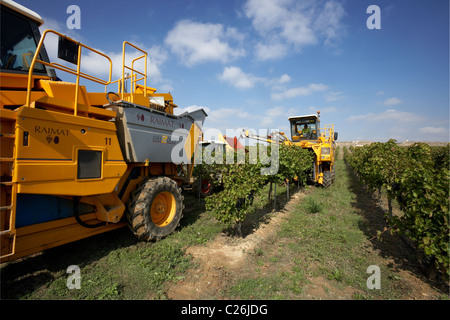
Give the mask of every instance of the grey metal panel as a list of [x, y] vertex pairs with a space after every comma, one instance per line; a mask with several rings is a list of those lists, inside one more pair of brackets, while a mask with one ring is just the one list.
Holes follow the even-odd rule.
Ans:
[[[119, 139], [124, 156], [128, 162], [157, 162], [172, 163], [171, 154], [174, 147], [186, 138], [193, 123], [197, 120], [197, 124], [201, 126], [207, 114], [202, 110], [194, 111], [194, 114], [190, 113], [185, 113], [178, 116], [168, 114], [147, 108], [128, 103], [122, 103], [111, 107], [118, 113], [116, 121]], [[186, 129], [178, 134], [179, 140], [172, 138], [172, 133], [177, 129]]]
[[190, 116], [192, 118], [201, 126], [203, 125], [205, 118], [206, 120], [207, 115], [204, 109], [200, 109], [190, 112], [186, 112], [178, 116], [181, 116], [179, 117], [186, 115]]

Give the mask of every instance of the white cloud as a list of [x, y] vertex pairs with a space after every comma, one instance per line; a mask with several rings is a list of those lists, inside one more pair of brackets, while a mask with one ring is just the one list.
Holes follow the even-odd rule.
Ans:
[[275, 100], [280, 100], [289, 98], [293, 98], [299, 96], [306, 96], [311, 94], [315, 92], [322, 91], [326, 90], [328, 88], [326, 85], [322, 84], [315, 84], [313, 83], [305, 87], [298, 87], [289, 89], [285, 89], [280, 92], [276, 92], [272, 93], [271, 98]]
[[324, 95], [326, 99], [326, 101], [330, 102], [335, 101], [336, 101], [340, 100], [344, 98], [343, 94], [344, 93], [339, 91], [337, 92], [329, 92]]
[[314, 29], [321, 35], [325, 38], [324, 43], [327, 45], [334, 45], [335, 43], [341, 36], [344, 31], [343, 26], [341, 22], [346, 13], [342, 6], [342, 4], [335, 1], [327, 1], [324, 7], [317, 18], [314, 24]]
[[383, 105], [387, 106], [391, 106], [401, 104], [403, 101], [395, 97], [390, 98], [386, 99], [383, 103]]
[[252, 19], [252, 23], [255, 29], [262, 35], [276, 31], [280, 34], [281, 38], [290, 43], [305, 44], [315, 43], [316, 39], [310, 26], [310, 20], [301, 10], [297, 9], [292, 5], [292, 1], [281, 0], [248, 0], [244, 9], [247, 17]]
[[448, 122], [446, 126], [444, 121], [437, 119], [434, 120], [416, 113], [392, 109], [378, 113], [369, 113], [362, 115], [351, 116], [347, 120], [351, 122], [351, 127], [356, 131], [362, 134], [361, 140], [385, 141], [391, 138], [395, 139], [399, 141], [405, 140], [418, 141], [448, 141], [449, 135]]
[[280, 85], [290, 82], [292, 80], [288, 74], [284, 74], [277, 78], [269, 79], [262, 77], [258, 77], [248, 73], [245, 73], [241, 68], [234, 66], [230, 66], [224, 68], [223, 72], [216, 77], [221, 81], [227, 83], [237, 88], [242, 89], [248, 89], [254, 87], [257, 83], [261, 83], [267, 86], [272, 86], [272, 89], [277, 90]]
[[288, 112], [287, 113], [287, 117], [294, 116], [296, 116], [301, 113], [300, 112], [301, 109], [299, 108], [289, 108]]
[[[210, 129], [213, 131], [216, 130], [220, 130], [224, 134], [227, 129], [232, 129], [236, 127], [236, 119], [244, 119], [244, 123], [248, 122], [248, 121], [254, 117], [247, 112], [240, 108], [222, 108], [214, 109], [207, 107], [199, 105], [192, 105], [185, 107], [179, 107], [174, 110], [175, 115], [179, 115], [185, 112], [191, 112], [196, 110], [203, 109], [207, 114], [207, 116], [203, 128], [204, 132]], [[210, 137], [205, 137], [205, 139], [213, 139]]]
[[[168, 91], [172, 88], [169, 81], [163, 77], [159, 66], [163, 64], [167, 58], [167, 52], [159, 46], [147, 47], [141, 44], [134, 44], [148, 53], [147, 60], [147, 86], [152, 87], [159, 85], [157, 92]], [[106, 59], [92, 52], [87, 52], [82, 59], [82, 71], [94, 75], [104, 77], [101, 79], [107, 79], [109, 71], [109, 64]], [[112, 81], [116, 80], [122, 77], [122, 51], [118, 52], [104, 52], [111, 59], [113, 67], [112, 70]], [[132, 61], [143, 54], [141, 52], [129, 47], [126, 48], [125, 65], [131, 68]], [[134, 66], [135, 70], [141, 72], [145, 72], [144, 60], [140, 60]], [[131, 71], [126, 69], [124, 73], [131, 73]], [[114, 89], [115, 91], [117, 87], [116, 84]], [[141, 81], [142, 85], [145, 82]]]
[[284, 57], [290, 48], [286, 45], [277, 40], [273, 40], [268, 43], [257, 43], [255, 47], [255, 54], [258, 59], [263, 61], [268, 60], [272, 60]]
[[266, 115], [273, 118], [277, 117], [284, 116], [286, 115], [286, 111], [285, 111], [284, 107], [280, 106], [276, 106], [276, 107], [271, 108], [266, 111]]
[[[245, 51], [240, 44], [245, 37], [234, 28], [225, 27], [221, 24], [201, 23], [188, 20], [183, 20], [176, 23], [175, 27], [169, 31], [165, 39], [165, 44], [169, 46], [171, 52], [180, 57], [183, 64], [190, 66], [209, 61], [225, 63], [237, 58], [245, 56]], [[236, 46], [232, 46], [234, 42]]]
[[264, 128], [275, 123], [281, 119], [282, 119], [283, 123], [286, 121], [288, 116], [284, 107], [278, 106], [268, 109], [262, 114], [257, 114], [246, 111], [246, 109], [238, 107], [227, 107], [215, 109], [197, 105], [194, 105], [183, 108], [176, 108], [174, 113], [178, 115], [186, 111], [191, 112], [203, 108], [208, 115], [205, 122], [205, 128], [213, 128], [224, 131], [228, 129], [245, 128], [249, 129], [250, 127], [259, 126], [259, 128]]
[[426, 120], [421, 116], [414, 113], [410, 112], [399, 111], [394, 109], [390, 109], [383, 112], [377, 114], [373, 113], [370, 113], [363, 115], [350, 116], [348, 119], [350, 121], [365, 120], [372, 122], [386, 122], [409, 123], [414, 123]]
[[263, 127], [271, 125], [273, 122], [273, 118], [269, 117], [266, 116], [265, 118], [264, 116], [260, 123], [260, 127], [261, 126]]
[[263, 78], [256, 77], [252, 75], [244, 73], [239, 67], [232, 66], [230, 67], [225, 67], [222, 74], [218, 75], [218, 79], [231, 85], [237, 88], [244, 89], [252, 88], [256, 82], [260, 82], [266, 80]]
[[280, 77], [272, 79], [266, 80], [265, 83], [266, 85], [271, 86], [273, 90], [283, 90], [283, 86], [280, 86], [291, 81], [291, 77], [287, 74], [284, 74], [280, 76]]
[[448, 133], [448, 128], [442, 127], [423, 127], [419, 129], [420, 132], [426, 134], [443, 134]]
[[290, 75], [284, 74], [278, 79], [278, 83], [282, 84], [285, 83], [289, 82], [292, 79], [288, 76]]
[[[47, 30], [50, 29], [56, 31], [65, 35], [75, 40], [80, 42], [84, 42], [84, 38], [76, 32], [76, 29], [67, 29], [66, 25], [58, 21], [51, 18], [44, 17], [44, 24], [39, 27], [41, 35]], [[52, 33], [48, 33], [44, 41], [44, 45], [46, 49], [48, 55], [51, 62], [55, 62], [58, 58], [57, 59], [58, 40], [58, 36]]]
[[[211, 121], [213, 124], [217, 124], [221, 125], [226, 124], [232, 124], [236, 118], [243, 119], [251, 119], [252, 115], [240, 108], [224, 108], [214, 109], [202, 107], [204, 108], [208, 115], [207, 119], [209, 124]], [[194, 109], [186, 109], [187, 110], [196, 110]]]
[[256, 52], [256, 57], [261, 60], [277, 59], [286, 56], [291, 50], [299, 51], [305, 46], [317, 44], [323, 38], [325, 45], [331, 45], [342, 36], [343, 30], [342, 20], [345, 14], [342, 4], [333, 0], [328, 1], [323, 5], [318, 2], [310, 1], [278, 0], [248, 0], [244, 6], [245, 15], [252, 20], [252, 25], [261, 37], [261, 41], [255, 46]]
[[275, 118], [282, 117], [287, 117], [287, 115], [284, 107], [280, 106], [277, 106], [266, 110], [265, 115], [262, 119], [260, 123], [260, 125], [264, 127], [265, 126], [272, 124], [274, 122]]
[[[158, 91], [170, 91], [172, 88], [169, 81], [163, 78], [160, 67], [166, 60], [168, 55], [166, 50], [159, 46], [148, 47], [139, 43], [133, 43], [148, 53], [147, 66], [147, 86], [159, 85]], [[99, 78], [105, 81], [109, 80], [109, 71], [110, 65], [108, 60], [104, 57], [92, 51], [83, 48], [82, 52], [81, 67], [81, 71]], [[85, 41], [76, 31], [67, 29], [65, 25], [53, 19], [46, 18], [44, 24], [40, 28], [41, 33], [48, 29], [51, 29], [66, 35], [89, 46]], [[122, 77], [122, 47], [118, 44], [120, 51], [116, 51], [105, 52], [100, 49], [90, 46], [94, 49], [106, 55], [111, 59], [112, 65], [111, 82]], [[45, 46], [51, 62], [56, 62], [76, 70], [76, 66], [61, 60], [57, 57], [58, 41], [57, 35], [49, 33], [45, 40]], [[143, 54], [127, 46], [126, 62], [126, 66], [131, 66], [131, 61]], [[134, 66], [140, 71], [144, 71], [144, 64], [143, 61], [139, 62]], [[63, 79], [70, 76], [62, 71], [56, 70], [59, 77]], [[115, 91], [118, 85], [113, 85]]]

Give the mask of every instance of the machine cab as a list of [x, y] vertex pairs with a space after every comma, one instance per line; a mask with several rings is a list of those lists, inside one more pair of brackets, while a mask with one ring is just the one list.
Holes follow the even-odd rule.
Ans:
[[317, 140], [320, 135], [320, 123], [319, 116], [315, 114], [311, 115], [299, 116], [289, 118], [291, 129], [291, 133], [292, 141], [313, 140]]
[[[6, 87], [18, 89], [26, 88], [29, 68], [37, 47], [40, 37], [39, 27], [43, 22], [42, 18], [34, 12], [12, 1], [6, 0], [1, 0], [1, 41], [0, 66], [2, 77], [2, 87]], [[48, 76], [46, 68], [41, 64], [36, 63], [33, 72], [37, 77], [41, 76], [44, 78]], [[40, 52], [40, 60], [48, 61], [48, 57], [44, 48]]]

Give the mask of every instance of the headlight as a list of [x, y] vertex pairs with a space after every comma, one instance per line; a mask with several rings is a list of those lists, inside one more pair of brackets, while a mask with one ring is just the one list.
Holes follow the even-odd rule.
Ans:
[[325, 147], [321, 149], [321, 154], [324, 155], [329, 155], [330, 153], [330, 147]]

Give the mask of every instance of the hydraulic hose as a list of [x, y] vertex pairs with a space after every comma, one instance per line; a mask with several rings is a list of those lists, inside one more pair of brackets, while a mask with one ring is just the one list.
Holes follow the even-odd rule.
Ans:
[[89, 224], [81, 220], [78, 210], [79, 201], [79, 197], [74, 196], [73, 199], [73, 213], [75, 218], [78, 223], [84, 227], [89, 228], [97, 228], [106, 225], [106, 223], [104, 222], [102, 222], [94, 224]]
[[106, 95], [106, 99], [107, 99], [109, 103], [114, 105], [118, 102], [115, 100], [110, 100], [112, 99], [108, 96], [111, 94], [114, 95], [119, 99], [120, 99], [119, 95], [113, 92], [108, 92]]

